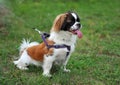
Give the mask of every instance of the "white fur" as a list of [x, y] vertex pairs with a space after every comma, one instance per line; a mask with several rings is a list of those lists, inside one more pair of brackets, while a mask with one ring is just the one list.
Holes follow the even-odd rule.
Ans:
[[75, 13], [71, 13], [74, 18], [77, 19], [77, 17]]
[[60, 31], [59, 33], [53, 32], [52, 31], [50, 35], [51, 35], [49, 38], [49, 40], [53, 40], [56, 44], [65, 44], [71, 46], [71, 50], [69, 55], [68, 55], [66, 59], [66, 51], [61, 48], [62, 49], [55, 49], [55, 52], [57, 56], [56, 57], [56, 61], [55, 62], [59, 64], [60, 63], [61, 64], [62, 63], [63, 64], [63, 68], [65, 72], [70, 72], [70, 70], [65, 68], [67, 67], [66, 66], [71, 54], [74, 50], [75, 49], [75, 45], [77, 37], [77, 36], [71, 33], [72, 32]]
[[76, 43], [76, 40], [77, 36], [72, 34], [73, 33], [65, 31], [61, 31], [57, 33], [55, 32], [51, 32], [49, 39], [49, 40], [53, 40], [56, 44], [63, 44], [70, 45], [70, 46]]
[[28, 55], [26, 49], [29, 47], [34, 46], [40, 44], [36, 42], [31, 42], [31, 44], [29, 40], [26, 41], [25, 39], [23, 40], [21, 45], [20, 48], [20, 54], [21, 52], [20, 58], [16, 61], [14, 61], [14, 63], [18, 68], [22, 70], [27, 70], [28, 68], [26, 67], [30, 64], [33, 64], [37, 66], [42, 66], [43, 68], [43, 75], [46, 76], [50, 77], [51, 76], [50, 71], [50, 70], [54, 61], [55, 64], [62, 64], [63, 66], [64, 71], [66, 72], [70, 72], [70, 70], [65, 68], [67, 67], [66, 66], [72, 52], [74, 51], [76, 40], [77, 37], [71, 33], [70, 32], [60, 31], [59, 33], [53, 32], [51, 32], [49, 39], [50, 40], [54, 41], [56, 45], [57, 44], [65, 44], [71, 46], [71, 49], [70, 53], [66, 58], [66, 52], [68, 51], [67, 48], [54, 49], [54, 54], [52, 56], [48, 56], [44, 55], [44, 59], [43, 62], [40, 62], [33, 59]]
[[[75, 30], [78, 29], [77, 23], [78, 24], [79, 24], [81, 23], [76, 21], [73, 26], [71, 26], [71, 30]], [[77, 15], [75, 13], [71, 13], [72, 15], [75, 19], [76, 20], [77, 20]]]
[[55, 59], [55, 58], [54, 54], [53, 56], [45, 56], [44, 58], [44, 62], [42, 63], [44, 63], [42, 67], [43, 67], [43, 75], [49, 77], [51, 77], [50, 70], [52, 67], [52, 65]]
[[[26, 40], [24, 38], [20, 47], [20, 58], [16, 61], [14, 61], [14, 63], [18, 68], [22, 70], [26, 70], [28, 69], [27, 66], [31, 64], [33, 64], [37, 66], [42, 66], [43, 70], [43, 75], [46, 76], [50, 77], [51, 76], [50, 71], [52, 67], [53, 63], [54, 64], [62, 65], [63, 66], [63, 70], [66, 72], [70, 72], [70, 70], [66, 68], [66, 66], [71, 54], [74, 50], [75, 49], [75, 45], [77, 37], [77, 36], [68, 31], [61, 31], [61, 30], [58, 32], [54, 32], [53, 30], [50, 34], [50, 37], [47, 39], [50, 40], [54, 41], [56, 45], [60, 45], [63, 44], [67, 45], [71, 47], [71, 49], [68, 56], [66, 56], [66, 55], [69, 50], [66, 48], [62, 48], [56, 49], [58, 48], [53, 48], [53, 55], [44, 55], [43, 62], [37, 61], [33, 59], [29, 56], [27, 52], [27, 48], [40, 44], [37, 42], [31, 42], [30, 44], [30, 40]], [[70, 27], [70, 30], [75, 30], [79, 28], [78, 24], [80, 24], [80, 22], [77, 22], [77, 17], [78, 17], [75, 13], [71, 13], [72, 15], [75, 19], [76, 20], [74, 24], [72, 24], [74, 25]], [[53, 28], [51, 29], [55, 29], [57, 28]]]
[[40, 44], [37, 42], [31, 42], [30, 44], [30, 40], [27, 40], [23, 39], [21, 44], [19, 48], [19, 54], [21, 55], [26, 48], [27, 50], [27, 48], [32, 46]]
[[37, 62], [30, 57], [27, 53], [26, 49], [29, 47], [34, 46], [40, 44], [37, 42], [31, 42], [30, 44], [30, 40], [26, 40], [24, 38], [20, 47], [20, 58], [16, 61], [14, 61], [14, 64], [17, 65], [18, 68], [22, 70], [27, 70], [28, 68], [26, 67], [30, 64], [33, 64], [37, 66], [40, 66], [41, 64], [41, 62]]

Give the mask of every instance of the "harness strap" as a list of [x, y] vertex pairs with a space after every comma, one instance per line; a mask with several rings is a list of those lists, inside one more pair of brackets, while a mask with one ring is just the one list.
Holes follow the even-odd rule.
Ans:
[[66, 58], [69, 54], [71, 49], [70, 46], [64, 44], [60, 45], [48, 45], [47, 40], [46, 42], [46, 38], [44, 34], [41, 35], [43, 41], [47, 47], [48, 49], [53, 48], [59, 49], [62, 48], [67, 48], [68, 52], [67, 51]]

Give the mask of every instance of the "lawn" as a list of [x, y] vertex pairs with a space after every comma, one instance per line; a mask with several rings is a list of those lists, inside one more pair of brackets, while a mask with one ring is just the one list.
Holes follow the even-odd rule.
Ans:
[[[7, 0], [0, 0], [0, 85], [120, 85], [120, 5], [119, 0], [11, 0], [13, 1]], [[72, 10], [77, 12], [81, 18], [81, 22], [83, 27], [81, 30], [83, 33], [83, 38], [79, 40], [77, 40], [76, 48], [75, 52], [71, 55], [70, 61], [68, 63], [67, 67], [71, 69], [71, 73], [65, 73], [58, 67], [53, 67], [52, 72], [53, 77], [51, 78], [47, 78], [42, 76], [42, 68], [37, 67], [33, 66], [30, 66], [28, 71], [22, 71], [15, 67], [12, 61], [19, 57], [18, 55], [18, 51], [20, 43], [23, 38], [28, 38], [32, 40], [30, 41], [36, 41], [40, 42], [42, 41], [38, 33], [37, 33], [31, 28], [36, 27], [42, 31], [49, 32], [50, 29], [52, 25], [54, 19], [58, 14], [63, 13], [70, 10]]]

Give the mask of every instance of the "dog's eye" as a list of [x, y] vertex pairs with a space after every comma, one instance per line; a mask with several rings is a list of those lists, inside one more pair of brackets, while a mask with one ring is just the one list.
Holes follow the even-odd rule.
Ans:
[[76, 21], [79, 22], [80, 22], [80, 19], [78, 17]]
[[70, 19], [66, 21], [69, 23], [72, 21]]

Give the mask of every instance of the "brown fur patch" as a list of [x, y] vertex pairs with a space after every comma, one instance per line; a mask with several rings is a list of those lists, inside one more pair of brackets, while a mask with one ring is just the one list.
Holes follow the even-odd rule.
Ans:
[[66, 14], [62, 14], [58, 15], [54, 21], [51, 31], [59, 32], [64, 21], [66, 17]]
[[[42, 62], [44, 58], [44, 55], [52, 55], [53, 53], [53, 48], [51, 48], [48, 50], [44, 42], [40, 44], [35, 46], [29, 47], [27, 50], [28, 55], [32, 58], [38, 61], [41, 61]], [[47, 42], [49, 45], [53, 45], [55, 43], [52, 41], [47, 40]]]

